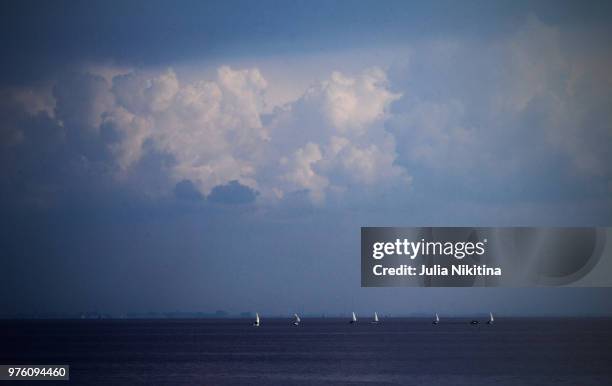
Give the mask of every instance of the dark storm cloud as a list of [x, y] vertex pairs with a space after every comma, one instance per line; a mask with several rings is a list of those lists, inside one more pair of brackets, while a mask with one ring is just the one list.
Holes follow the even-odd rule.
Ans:
[[131, 1], [119, 3], [63, 0], [52, 2], [28, 0], [24, 1], [4, 1], [0, 6], [0, 41], [6, 60], [0, 61], [0, 84], [13, 84], [45, 79], [49, 72], [60, 72], [78, 62], [107, 60], [135, 65], [157, 65], [200, 57], [286, 53], [294, 51], [309, 52], [331, 51], [364, 44], [378, 44], [384, 41], [445, 34], [480, 36], [504, 33], [528, 11], [549, 22], [573, 25], [584, 23], [606, 26], [612, 5], [604, 0], [581, 3], [570, 1], [524, 1], [484, 3], [480, 1], [466, 1], [459, 4], [453, 1], [421, 2], [386, 1], [382, 4], [375, 1], [222, 1]]
[[53, 119], [45, 111], [33, 115], [26, 113], [21, 105], [7, 97], [2, 102], [0, 109], [4, 114], [10, 114], [2, 123], [3, 141], [0, 145], [2, 149], [0, 157], [2, 173], [2, 193], [9, 198], [1, 204], [9, 206], [13, 203], [27, 203], [44, 206], [49, 205], [57, 200], [61, 200], [64, 193], [73, 189], [82, 190], [96, 190], [109, 181], [108, 164], [110, 160], [103, 145], [96, 139], [82, 137], [73, 133]]
[[193, 183], [189, 180], [182, 180], [175, 185], [174, 191], [174, 195], [179, 199], [190, 201], [199, 201], [203, 199], [203, 195], [199, 192]]
[[219, 185], [214, 187], [209, 195], [208, 194], [207, 200], [214, 203], [231, 204], [245, 204], [254, 202], [258, 194], [256, 191], [247, 186], [241, 185], [238, 181], [234, 180], [224, 185]]
[[53, 95], [56, 103], [55, 112], [55, 117], [60, 121], [72, 132], [78, 135], [90, 133], [97, 130], [101, 122], [101, 115], [112, 103], [112, 97], [108, 89], [108, 85], [105, 79], [99, 76], [81, 72], [71, 72], [60, 77], [53, 89]]

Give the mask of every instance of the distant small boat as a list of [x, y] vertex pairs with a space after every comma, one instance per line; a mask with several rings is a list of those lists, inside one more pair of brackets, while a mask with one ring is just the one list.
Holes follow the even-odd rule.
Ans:
[[255, 320], [252, 325], [256, 327], [259, 327], [260, 325], [260, 319], [258, 313], [256, 313], [256, 317]]
[[477, 320], [473, 320], [471, 321], [470, 322], [471, 325], [477, 325], [481, 323]]
[[440, 321], [439, 318], [438, 314], [436, 312], [434, 320], [432, 323], [434, 325], [438, 325]]
[[301, 320], [297, 314], [294, 314], [294, 320], [292, 324], [295, 326], [299, 326], [299, 325], [301, 321]]
[[379, 319], [377, 314], [375, 311], [374, 316], [374, 318], [372, 322], [373, 324], [377, 324], [379, 323]]
[[490, 311], [490, 318], [487, 322], [487, 324], [492, 325], [494, 322], [494, 318], [492, 313]]
[[352, 318], [350, 322], [348, 323], [353, 324], [357, 323], [357, 320], [355, 312], [352, 312]]

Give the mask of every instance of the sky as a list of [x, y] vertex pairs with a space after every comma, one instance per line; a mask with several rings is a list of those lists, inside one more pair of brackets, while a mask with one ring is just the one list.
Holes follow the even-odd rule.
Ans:
[[406, 2], [342, 1], [179, 1], [75, 2], [4, 1], [0, 6], [0, 225], [0, 315], [95, 311], [116, 314], [153, 311], [257, 311], [270, 314], [374, 312], [394, 314], [426, 313], [471, 314], [492, 310], [505, 315], [612, 315], [609, 288], [470, 289], [360, 288], [359, 234], [362, 226], [612, 226], [612, 7], [609, 2], [523, 1]]

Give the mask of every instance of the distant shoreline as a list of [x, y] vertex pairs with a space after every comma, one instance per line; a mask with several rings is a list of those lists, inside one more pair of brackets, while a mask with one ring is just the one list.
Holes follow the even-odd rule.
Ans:
[[[121, 318], [117, 317], [95, 318], [55, 317], [0, 317], [0, 323], [4, 322], [35, 321], [79, 321], [86, 322], [123, 321], [206, 321], [214, 322], [217, 321], [248, 321], [252, 319], [248, 317], [231, 316], [233, 317], [186, 317], [182, 318], [176, 317], [154, 317], [150, 318], [142, 317], [131, 317]], [[513, 320], [573, 320], [575, 319], [612, 320], [612, 315], [604, 316], [593, 315], [591, 316], [510, 316], [496, 315], [496, 320], [504, 321]], [[380, 314], [381, 321], [430, 321], [433, 316], [387, 316]], [[351, 316], [301, 316], [302, 321], [347, 321]], [[442, 317], [447, 322], [455, 322], [476, 319], [486, 319], [486, 315], [465, 314], [467, 315], [450, 316]], [[286, 322], [292, 319], [291, 316], [268, 316], [262, 315], [262, 319], [274, 322]], [[370, 315], [364, 315], [359, 317], [362, 323], [368, 323], [371, 319]]]

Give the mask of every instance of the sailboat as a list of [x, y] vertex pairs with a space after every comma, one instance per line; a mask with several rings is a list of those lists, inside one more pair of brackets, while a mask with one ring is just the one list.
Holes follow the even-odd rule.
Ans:
[[300, 324], [301, 320], [297, 314], [294, 314], [294, 320], [292, 324], [295, 326], [298, 326]]
[[259, 315], [260, 314], [256, 313], [256, 317], [255, 320], [252, 325], [256, 327], [259, 327], [260, 325], [260, 320]]
[[353, 324], [357, 323], [357, 320], [355, 312], [352, 312], [352, 318], [350, 322], [348, 323]]
[[490, 312], [490, 318], [488, 322], [487, 320], [487, 324], [492, 325], [494, 322], [494, 318], [492, 312]]
[[438, 325], [440, 321], [438, 314], [436, 312], [435, 317], [435, 318], [433, 322], [431, 323], [434, 325]]
[[374, 312], [374, 317], [372, 323], [373, 324], [377, 324], [379, 323], [379, 319], [377, 313], [378, 312]]

